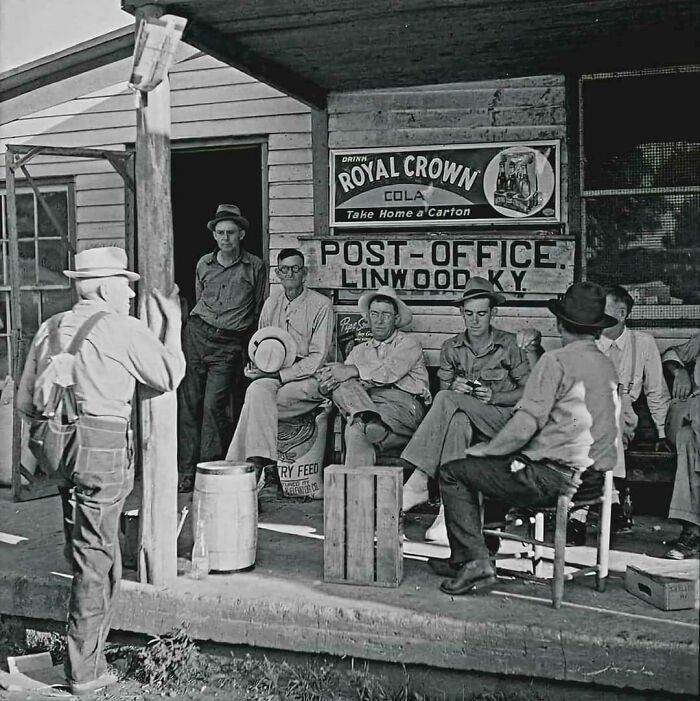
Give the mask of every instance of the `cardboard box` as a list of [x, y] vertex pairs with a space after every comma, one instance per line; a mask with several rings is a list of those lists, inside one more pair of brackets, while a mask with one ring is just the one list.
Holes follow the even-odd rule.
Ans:
[[698, 604], [699, 590], [699, 583], [697, 578], [652, 574], [632, 565], [628, 565], [625, 574], [625, 586], [628, 592], [664, 611], [696, 608]]

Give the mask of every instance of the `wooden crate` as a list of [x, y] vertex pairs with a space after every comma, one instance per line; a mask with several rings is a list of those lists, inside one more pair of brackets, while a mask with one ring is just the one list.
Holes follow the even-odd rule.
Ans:
[[399, 467], [346, 467], [342, 465], [331, 465], [324, 470], [324, 580], [328, 582], [394, 587], [400, 586], [403, 575], [403, 537], [400, 519], [403, 485], [403, 469]]

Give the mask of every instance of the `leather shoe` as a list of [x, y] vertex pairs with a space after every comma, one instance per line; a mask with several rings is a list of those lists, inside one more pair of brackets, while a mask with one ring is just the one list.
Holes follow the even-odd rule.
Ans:
[[449, 559], [441, 558], [432, 558], [428, 558], [428, 564], [432, 571], [436, 574], [443, 577], [454, 578], [459, 572], [464, 563], [452, 563]]
[[457, 574], [453, 579], [446, 579], [441, 583], [440, 588], [444, 593], [455, 596], [485, 592], [497, 584], [497, 579], [495, 575], [495, 571], [490, 560], [475, 560], [464, 564]]

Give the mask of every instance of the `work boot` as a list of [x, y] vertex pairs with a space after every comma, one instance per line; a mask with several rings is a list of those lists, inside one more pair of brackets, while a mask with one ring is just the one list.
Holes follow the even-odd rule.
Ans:
[[692, 526], [684, 525], [680, 536], [672, 548], [665, 553], [665, 557], [669, 559], [680, 560], [699, 558], [700, 553], [700, 531], [697, 527], [693, 528]]
[[457, 574], [453, 579], [446, 579], [441, 583], [440, 588], [444, 593], [455, 596], [469, 594], [475, 594], [485, 592], [497, 584], [494, 567], [489, 559], [481, 559], [469, 562], [463, 565]]

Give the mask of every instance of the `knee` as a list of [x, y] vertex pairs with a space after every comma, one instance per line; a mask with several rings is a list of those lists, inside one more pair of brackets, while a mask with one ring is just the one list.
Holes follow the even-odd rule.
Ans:
[[248, 387], [246, 391], [246, 401], [250, 401], [259, 402], [271, 397], [274, 398], [277, 394], [279, 382], [271, 378], [261, 378], [252, 382]]
[[435, 408], [441, 408], [453, 405], [454, 404], [453, 397], [453, 391], [444, 389], [438, 392], [435, 396], [432, 406]]

